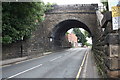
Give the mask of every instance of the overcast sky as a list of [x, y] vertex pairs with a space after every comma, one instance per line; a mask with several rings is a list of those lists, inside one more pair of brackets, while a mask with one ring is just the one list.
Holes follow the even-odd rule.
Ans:
[[48, 2], [53, 3], [57, 3], [58, 5], [65, 4], [87, 4], [98, 3], [100, 6], [100, 0], [41, 0], [44, 1], [46, 4]]

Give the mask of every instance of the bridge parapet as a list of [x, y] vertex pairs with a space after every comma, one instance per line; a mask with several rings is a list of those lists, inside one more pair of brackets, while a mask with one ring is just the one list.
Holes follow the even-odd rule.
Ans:
[[55, 13], [58, 12], [56, 13], [63, 12], [85, 12], [96, 11], [98, 8], [98, 4], [74, 4], [70, 5], [55, 5], [51, 6], [54, 8], [46, 13]]

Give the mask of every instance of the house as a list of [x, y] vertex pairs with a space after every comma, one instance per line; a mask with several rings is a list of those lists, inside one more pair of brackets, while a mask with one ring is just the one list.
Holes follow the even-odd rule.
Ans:
[[70, 33], [66, 35], [66, 37], [68, 40], [73, 46], [74, 47], [78, 47], [78, 41], [77, 43], [78, 39], [77, 37], [74, 33]]

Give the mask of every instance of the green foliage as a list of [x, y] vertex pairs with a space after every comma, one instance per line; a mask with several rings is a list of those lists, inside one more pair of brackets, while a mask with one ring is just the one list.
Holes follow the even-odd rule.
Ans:
[[12, 42], [12, 38], [8, 35], [5, 36], [1, 39], [3, 39], [3, 43], [11, 43]]
[[52, 9], [53, 9], [52, 5], [57, 5], [54, 3], [49, 3], [49, 1], [46, 5], [47, 9], [46, 7], [46, 11], [48, 11]]
[[84, 31], [84, 35], [85, 37], [89, 37], [90, 38], [91, 37], [89, 33], [86, 31]]
[[108, 0], [101, 0], [101, 3], [104, 4], [102, 5], [106, 7], [106, 11], [104, 8], [104, 12], [109, 10], [108, 4]]
[[66, 35], [70, 33], [66, 32]]
[[92, 44], [86, 42], [85, 45], [88, 46], [92, 46]]
[[78, 43], [82, 43], [82, 45], [85, 45], [86, 41], [87, 43], [86, 37], [80, 30], [79, 28], [75, 28], [73, 29], [74, 35], [75, 33], [78, 38]]
[[50, 5], [48, 9], [48, 6], [46, 6], [42, 1], [40, 2], [3, 2], [2, 5], [2, 15], [3, 13], [2, 18], [2, 43], [6, 44], [9, 43], [15, 42], [21, 40], [22, 36], [24, 39], [24, 40], [30, 37], [30, 36], [32, 32], [32, 31], [36, 29], [36, 27], [39, 23], [40, 22], [44, 20], [44, 16], [43, 16], [46, 10], [50, 9]]

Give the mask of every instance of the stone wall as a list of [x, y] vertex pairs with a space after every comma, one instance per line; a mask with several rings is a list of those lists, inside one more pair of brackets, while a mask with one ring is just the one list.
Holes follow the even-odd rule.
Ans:
[[5, 45], [2, 45], [2, 60], [7, 59], [15, 58], [19, 57], [23, 57], [28, 55], [27, 50], [27, 48], [28, 46], [26, 41], [19, 41], [16, 43], [9, 44]]
[[101, 29], [103, 29], [103, 31], [100, 37], [96, 40], [96, 44], [93, 45], [93, 51], [96, 61], [98, 68], [99, 71], [103, 78], [104, 77], [111, 77], [115, 78], [116, 77], [120, 77], [120, 73], [119, 75], [120, 70], [119, 61], [120, 57], [119, 56], [120, 52], [117, 50], [119, 50], [118, 48], [120, 47], [119, 44], [119, 40], [120, 42], [118, 31], [113, 31], [112, 28], [112, 23], [111, 12], [108, 12], [104, 13], [104, 18], [103, 18], [101, 23], [102, 23]]
[[74, 5], [70, 4], [72, 5], [53, 5], [53, 9], [47, 12], [52, 13], [56, 13], [65, 12], [63, 13], [68, 12], [75, 12], [79, 11], [84, 12], [96, 11], [98, 8], [98, 4], [72, 4]]
[[6, 45], [2, 45], [2, 59], [5, 60], [3, 59], [8, 59], [22, 57], [26, 56], [30, 57], [39, 56], [43, 55], [43, 52], [47, 52], [50, 51], [51, 46], [49, 45], [51, 44], [47, 34], [50, 32], [46, 31], [45, 27], [42, 26], [42, 23], [39, 24], [41, 25], [38, 25], [37, 29], [34, 31], [33, 32], [31, 36], [28, 40], [18, 41], [14, 43]]

